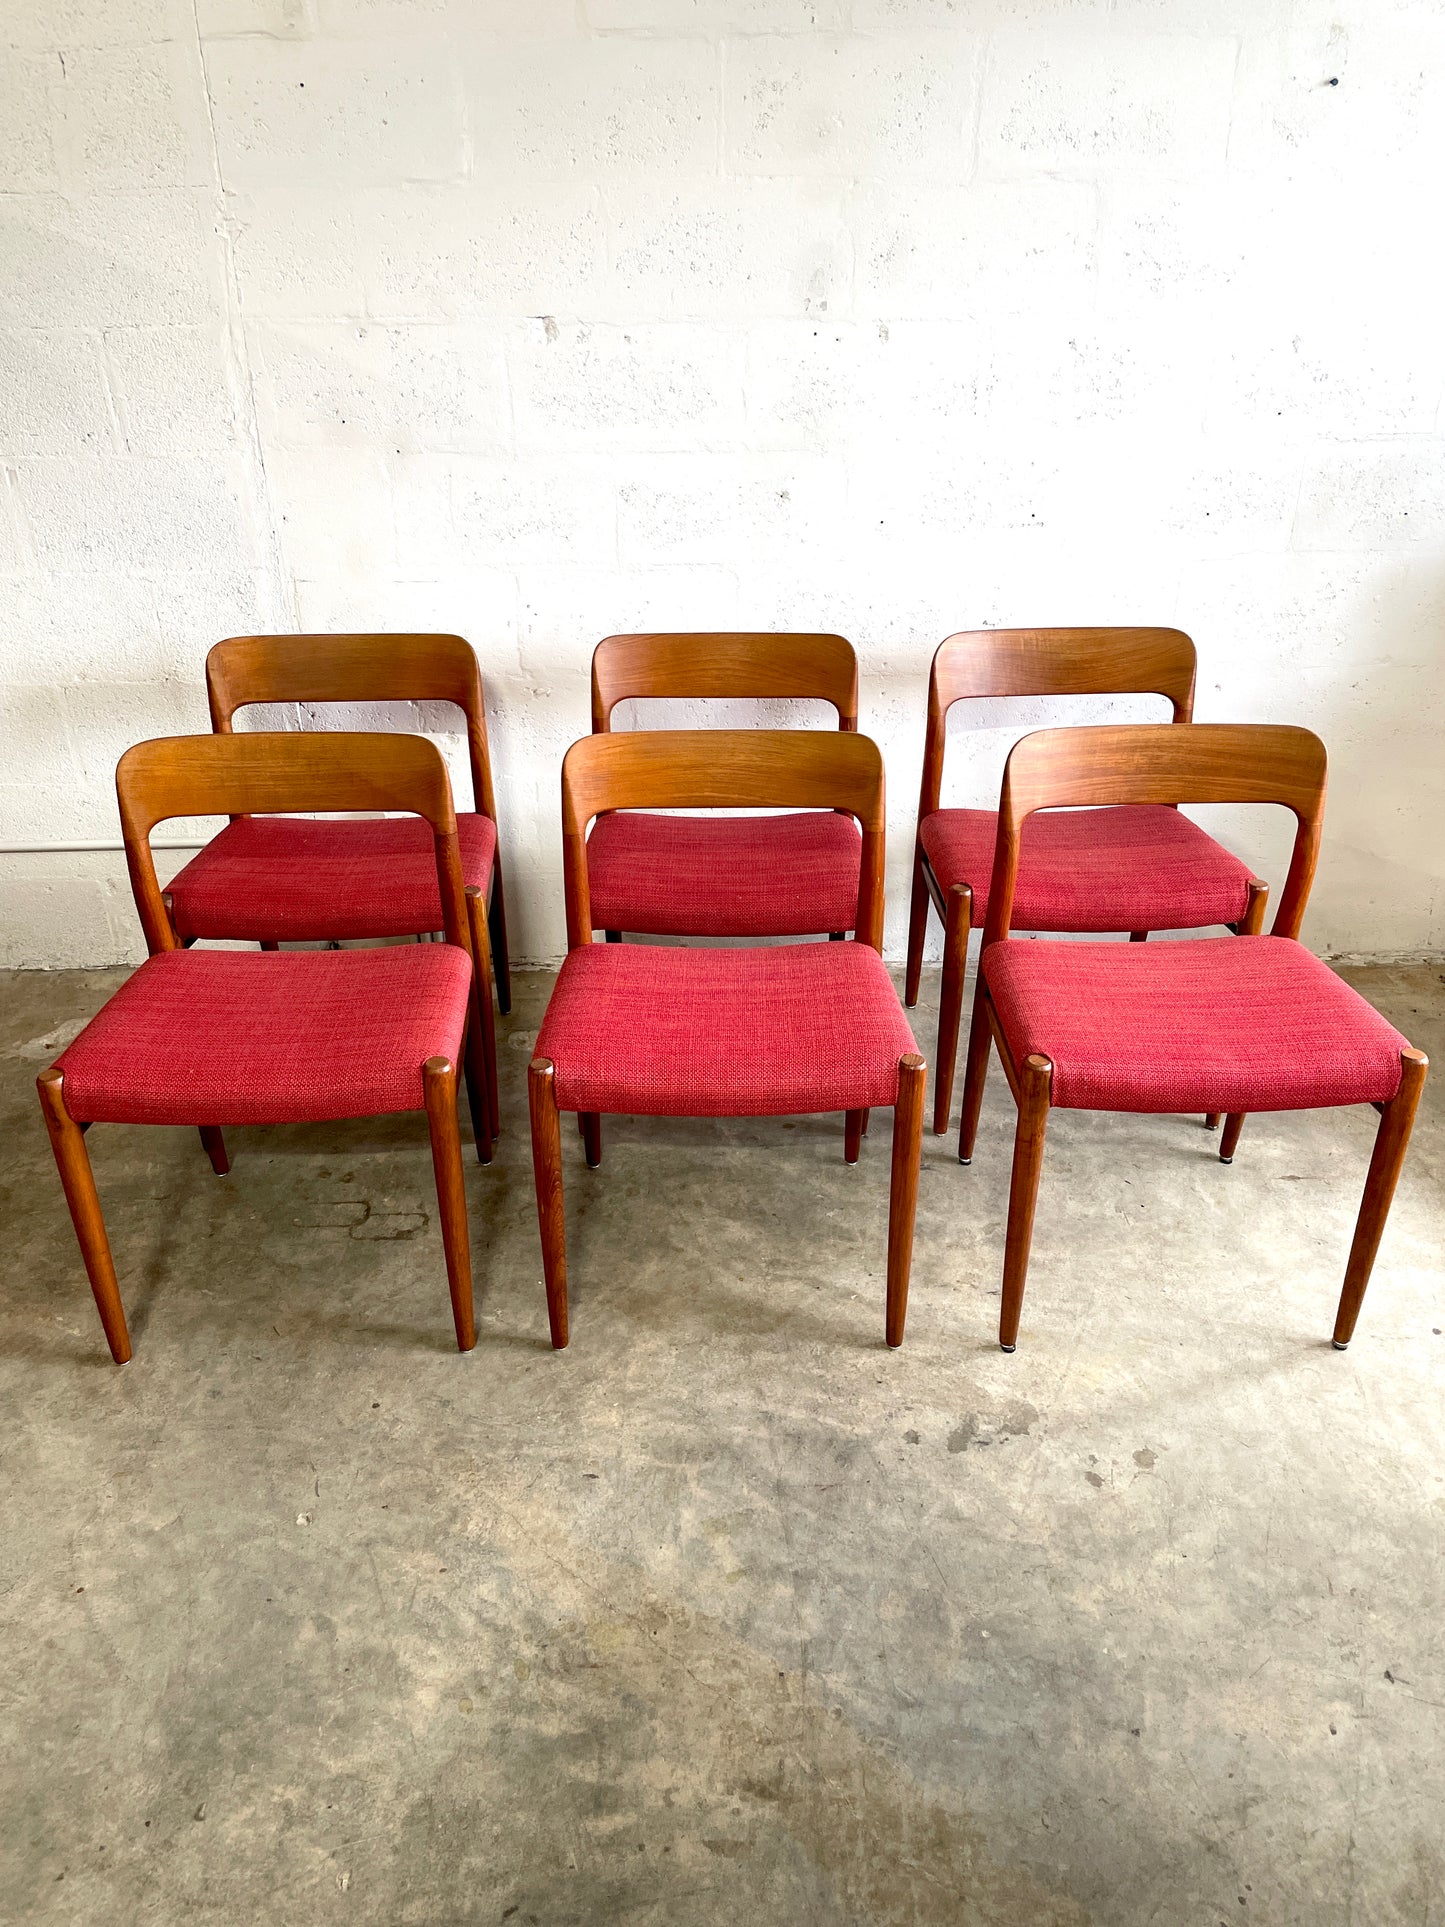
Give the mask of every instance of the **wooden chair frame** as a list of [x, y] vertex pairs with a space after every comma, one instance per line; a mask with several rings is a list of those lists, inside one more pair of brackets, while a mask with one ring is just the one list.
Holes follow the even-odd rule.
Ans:
[[[587, 826], [600, 814], [615, 808], [814, 808], [843, 810], [858, 820], [863, 842], [855, 939], [882, 951], [885, 818], [883, 759], [872, 741], [853, 732], [711, 731], [600, 733], [573, 744], [564, 761], [562, 776], [563, 851], [569, 949], [593, 942], [586, 851]], [[537, 1055], [529, 1066], [529, 1100], [538, 1209], [551, 1339], [558, 1350], [568, 1343], [568, 1309], [559, 1113], [553, 1062]], [[918, 1183], [926, 1065], [915, 1052], [901, 1057], [892, 1152], [886, 1328], [888, 1345], [902, 1343]], [[580, 1113], [589, 1167], [601, 1163], [600, 1116]], [[847, 1160], [855, 1162], [866, 1114], [850, 1111], [847, 1120]]]
[[[237, 710], [256, 704], [406, 701], [448, 702], [462, 712], [465, 722], [474, 811], [496, 822], [482, 682], [477, 657], [466, 639], [450, 633], [380, 633], [242, 636], [220, 641], [207, 653], [206, 684], [213, 731], [230, 735]], [[499, 1009], [505, 1016], [510, 1010], [510, 971], [499, 841], [485, 895], [490, 961], [483, 984], [490, 996], [493, 968]]]
[[[1286, 882], [1270, 931], [1273, 936], [1297, 940], [1318, 859], [1327, 775], [1325, 746], [1307, 729], [1277, 725], [1197, 724], [1185, 732], [1168, 725], [1093, 726], [1046, 730], [1024, 737], [1010, 753], [1003, 781], [983, 952], [1009, 937], [1023, 822], [1039, 809], [1125, 804], [1240, 803], [1281, 805], [1295, 816], [1296, 828]], [[1051, 1095], [1053, 1063], [1037, 1053], [1016, 1064], [981, 967], [969, 1052], [972, 1087], [981, 1094], [990, 1041], [995, 1044], [1018, 1109], [1003, 1277], [999, 1340], [1006, 1353], [1016, 1348]], [[1374, 1105], [1381, 1117], [1332, 1336], [1335, 1349], [1344, 1350], [1352, 1337], [1406, 1151], [1429, 1062], [1422, 1051], [1403, 1049], [1400, 1086], [1392, 1100]], [[977, 1101], [960, 1128], [960, 1160], [970, 1161], [978, 1115]], [[1220, 1147], [1221, 1162], [1231, 1163], [1244, 1115], [1230, 1116]]]
[[833, 634], [778, 632], [656, 632], [612, 635], [599, 642], [593, 653], [591, 675], [592, 732], [610, 732], [612, 713], [618, 703], [629, 698], [810, 699], [828, 703], [837, 711], [840, 731], [858, 730], [858, 670], [856, 654], [848, 640]]
[[[917, 824], [904, 1001], [910, 1009], [918, 1002], [929, 906], [935, 907], [945, 930], [932, 1130], [937, 1136], [947, 1132], [956, 1065], [969, 936], [973, 925], [972, 888], [962, 883], [944, 893], [921, 842], [922, 825], [940, 806], [948, 711], [959, 701], [986, 698], [1155, 693], [1170, 702], [1174, 724], [1191, 722], [1196, 680], [1196, 651], [1190, 638], [1177, 629], [1102, 627], [963, 631], [946, 638], [935, 653], [930, 671], [925, 747]], [[1130, 933], [1141, 942], [1148, 932]]]
[[[179, 816], [353, 810], [416, 813], [431, 824], [447, 941], [473, 956], [449, 778], [441, 755], [427, 739], [409, 734], [255, 733], [154, 739], [134, 746], [119, 760], [116, 783], [127, 868], [150, 955], [182, 948], [163, 900], [149, 839], [156, 824]], [[116, 1363], [128, 1361], [132, 1348], [84, 1135], [90, 1124], [70, 1116], [61, 1068], [56, 1064], [37, 1079], [42, 1109], [102, 1324]], [[457, 1069], [449, 1059], [433, 1056], [421, 1068], [458, 1348], [468, 1351], [475, 1343], [470, 1260], [457, 1114]], [[490, 1111], [475, 1014], [467, 1022], [463, 1056], [478, 1153], [483, 1162], [491, 1160]], [[229, 1157], [220, 1126], [202, 1126], [199, 1135], [217, 1175], [229, 1173]]]

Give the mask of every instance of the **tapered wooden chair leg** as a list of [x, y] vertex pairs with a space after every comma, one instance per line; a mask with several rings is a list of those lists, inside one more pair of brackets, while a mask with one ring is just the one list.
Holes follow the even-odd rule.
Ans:
[[858, 1162], [860, 1154], [864, 1113], [860, 1110], [851, 1110], [845, 1113], [845, 1146], [844, 1150], [845, 1162], [851, 1165]]
[[971, 926], [972, 897], [969, 886], [956, 883], [949, 892], [944, 938], [937, 1053], [936, 1057], [933, 1129], [935, 1135], [946, 1134], [950, 1115], [966, 969], [968, 940]]
[[491, 1139], [500, 1137], [500, 1119], [498, 1065], [493, 1004], [493, 974], [494, 958], [486, 906], [481, 891], [474, 886], [468, 886], [466, 893], [469, 926], [473, 944], [475, 1007], [487, 1083], [487, 1096]]
[[[1246, 912], [1237, 924], [1230, 926], [1237, 935], [1249, 936], [1258, 935], [1262, 927], [1268, 899], [1268, 886], [1263, 880], [1251, 878], [1248, 883]], [[1243, 1120], [1242, 1114], [1234, 1125], [1232, 1138], [1227, 1125], [1220, 1153], [1221, 1161], [1232, 1162]], [[1205, 1115], [1205, 1128], [1212, 1131], [1220, 1126], [1221, 1113], [1213, 1112]]]
[[1218, 1128], [1220, 1123], [1221, 1114], [1217, 1112], [1206, 1113], [1204, 1118], [1205, 1128], [1212, 1131]]
[[885, 1332], [887, 1345], [896, 1348], [903, 1342], [920, 1171], [927, 1066], [922, 1056], [911, 1052], [900, 1059], [898, 1094], [894, 1114], [889, 1217]]
[[568, 1342], [568, 1316], [565, 1232], [559, 1114], [556, 1101], [554, 1065], [550, 1059], [537, 1057], [529, 1065], [528, 1087], [537, 1206], [552, 1347], [564, 1349]]
[[904, 1001], [907, 1007], [915, 1007], [919, 996], [930, 899], [921, 849], [916, 847], [915, 852], [912, 896], [910, 910]]
[[203, 1146], [206, 1151], [213, 1170], [216, 1175], [227, 1175], [231, 1169], [230, 1162], [222, 1130], [217, 1126], [200, 1126], [199, 1133]]
[[1023, 1300], [1049, 1108], [1053, 1064], [1048, 1058], [1032, 1053], [1019, 1069], [1020, 1096], [1010, 1193], [999, 1332], [1000, 1348], [1009, 1354], [1015, 1350]]
[[269, 951], [273, 952], [279, 950], [279, 943], [274, 940], [259, 940], [259, 946], [262, 951]]
[[968, 1166], [973, 1155], [988, 1070], [992, 1040], [986, 997], [986, 989], [980, 963], [980, 974], [976, 984], [968, 1046], [958, 1152], [959, 1162]]
[[1234, 1113], [1226, 1115], [1219, 1150], [1220, 1162], [1227, 1164], [1232, 1163], [1247, 1113]]
[[1402, 1051], [1402, 1078], [1395, 1097], [1383, 1108], [1339, 1303], [1332, 1342], [1336, 1350], [1344, 1350], [1352, 1338], [1404, 1160], [1428, 1067], [1426, 1054], [1413, 1049]]
[[609, 943], [616, 944], [622, 942], [623, 933], [619, 930], [612, 930], [610, 929], [605, 931], [605, 940]]
[[502, 1015], [510, 1014], [511, 1007], [511, 994], [508, 943], [501, 864], [498, 857], [494, 862], [491, 883], [491, 895], [487, 913], [492, 961], [498, 1007]]
[[455, 1066], [446, 1057], [434, 1056], [423, 1064], [423, 1085], [430, 1135], [441, 1226], [458, 1349], [465, 1353], [476, 1345], [470, 1250], [457, 1110], [457, 1082]]
[[70, 1213], [110, 1351], [115, 1362], [124, 1363], [132, 1357], [132, 1349], [109, 1244], [83, 1133], [65, 1108], [62, 1072], [53, 1066], [40, 1074], [37, 1083], [42, 1109]]
[[602, 1159], [602, 1139], [601, 1116], [596, 1113], [584, 1113], [579, 1115], [584, 1142], [584, 1151], [586, 1163], [590, 1169], [599, 1169]]
[[1149, 933], [1146, 929], [1138, 931], [1130, 931], [1129, 938], [1130, 943], [1142, 943], [1147, 940]]

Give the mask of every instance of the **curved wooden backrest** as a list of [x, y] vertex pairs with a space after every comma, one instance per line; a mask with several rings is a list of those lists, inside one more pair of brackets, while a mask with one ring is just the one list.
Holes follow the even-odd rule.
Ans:
[[251, 732], [153, 739], [127, 749], [116, 769], [116, 788], [127, 863], [136, 903], [151, 954], [178, 946], [157, 881], [148, 835], [157, 823], [179, 816], [299, 812], [382, 811], [411, 813], [425, 818], [432, 826], [447, 939], [469, 949], [457, 828], [447, 768], [439, 750], [425, 738], [406, 733]]
[[1171, 702], [1175, 724], [1192, 720], [1197, 655], [1191, 638], [1174, 628], [1096, 627], [973, 631], [953, 634], [938, 646], [931, 668], [919, 821], [939, 808], [948, 709], [956, 702], [970, 698], [1143, 693], [1161, 694]]
[[714, 633], [655, 633], [609, 636], [597, 645], [592, 658], [592, 731], [609, 731], [612, 708], [625, 698], [772, 698], [817, 699], [831, 704], [838, 713], [840, 730], [857, 730], [858, 676], [856, 653], [843, 637], [829, 634], [718, 632]]
[[1288, 876], [1271, 929], [1274, 935], [1297, 938], [1317, 862], [1326, 787], [1327, 761], [1324, 745], [1311, 731], [1293, 726], [1245, 724], [1195, 724], [1184, 730], [1171, 725], [1078, 726], [1035, 731], [1013, 747], [1004, 774], [984, 945], [1007, 935], [1017, 873], [1021, 824], [1040, 809], [1134, 804], [1225, 803], [1277, 804], [1289, 809], [1297, 820]]
[[230, 734], [235, 712], [246, 705], [294, 702], [446, 701], [462, 710], [466, 724], [475, 809], [495, 820], [481, 676], [475, 653], [463, 637], [448, 634], [359, 633], [252, 636], [230, 638], [211, 647], [206, 660], [206, 680], [213, 731]]
[[862, 830], [863, 850], [856, 929], [858, 938], [880, 949], [882, 935], [885, 815], [884, 769], [880, 751], [870, 739], [844, 731], [694, 730], [596, 734], [573, 744], [563, 762], [562, 780], [564, 860], [569, 946], [592, 941], [585, 838], [589, 822], [600, 813], [623, 808], [736, 809], [782, 808], [836, 810], [855, 816]]

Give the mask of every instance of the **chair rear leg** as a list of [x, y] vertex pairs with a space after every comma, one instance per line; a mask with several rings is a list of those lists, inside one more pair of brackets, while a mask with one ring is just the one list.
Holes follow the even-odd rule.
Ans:
[[1148, 930], [1130, 931], [1129, 936], [1130, 943], [1144, 943], [1147, 939], [1149, 934]]
[[549, 1059], [537, 1057], [529, 1065], [528, 1088], [537, 1207], [551, 1340], [554, 1349], [566, 1348], [569, 1336], [564, 1212], [559, 1114], [556, 1101], [554, 1064]]
[[858, 1162], [860, 1154], [864, 1114], [862, 1110], [850, 1110], [845, 1113], [845, 1143], [844, 1154], [846, 1163], [853, 1165]]
[[981, 972], [976, 985], [970, 1028], [959, 1140], [958, 1157], [961, 1164], [970, 1165], [974, 1149], [989, 1065], [992, 1037], [988, 1013], [986, 988]]
[[1016, 1348], [1050, 1103], [1052, 1064], [1048, 1058], [1032, 1053], [1019, 1070], [1020, 1098], [1010, 1192], [999, 1333], [1000, 1349], [1011, 1354]]
[[1206, 1129], [1212, 1131], [1219, 1127], [1221, 1115], [1218, 1111], [1205, 1114], [1204, 1122]]
[[69, 1114], [64, 1103], [63, 1073], [53, 1066], [40, 1074], [37, 1084], [42, 1109], [70, 1213], [108, 1345], [115, 1363], [124, 1363], [132, 1357], [132, 1349], [109, 1244], [82, 1130]]
[[259, 940], [259, 946], [262, 951], [270, 951], [274, 952], [279, 950], [279, 942], [274, 940]]
[[476, 1342], [469, 1240], [457, 1111], [456, 1067], [446, 1057], [434, 1056], [423, 1064], [423, 1085], [430, 1135], [441, 1226], [458, 1349], [466, 1353]]
[[511, 1007], [510, 969], [502, 874], [499, 855], [494, 860], [491, 884], [491, 895], [487, 913], [493, 969], [498, 1007], [502, 1015], [510, 1014]]
[[908, 940], [904, 1003], [910, 1008], [916, 1005], [920, 993], [922, 964], [930, 899], [924, 868], [923, 851], [916, 844]]
[[1422, 1052], [1410, 1048], [1402, 1052], [1402, 1079], [1395, 1097], [1383, 1108], [1337, 1312], [1332, 1342], [1336, 1350], [1344, 1350], [1352, 1338], [1407, 1149], [1429, 1062]]
[[911, 1052], [900, 1059], [898, 1094], [894, 1114], [889, 1216], [885, 1329], [886, 1344], [895, 1348], [903, 1342], [920, 1170], [927, 1065], [921, 1056]]
[[945, 925], [935, 1083], [933, 1134], [941, 1135], [947, 1132], [955, 1072], [966, 969], [968, 939], [971, 925], [971, 889], [962, 883], [951, 888]]
[[1225, 1164], [1232, 1164], [1234, 1156], [1247, 1113], [1234, 1113], [1226, 1115], [1219, 1148], [1219, 1160]]
[[602, 1146], [601, 1115], [596, 1113], [579, 1114], [583, 1137], [585, 1160], [590, 1169], [599, 1169], [602, 1159]]
[[[1251, 936], [1260, 934], [1268, 900], [1268, 885], [1260, 879], [1251, 878], [1247, 885], [1247, 901], [1245, 913], [1237, 923], [1226, 926], [1238, 935]], [[1221, 1145], [1221, 1156], [1224, 1162], [1231, 1162], [1240, 1131], [1236, 1128], [1225, 1157], [1225, 1147]], [[1212, 1131], [1220, 1127], [1221, 1113], [1213, 1112], [1205, 1115], [1205, 1128]], [[1238, 1123], [1242, 1127], [1242, 1115]]]
[[475, 1017], [482, 1050], [491, 1140], [500, 1137], [500, 1119], [498, 1065], [493, 1006], [493, 973], [494, 955], [490, 938], [489, 921], [481, 891], [473, 885], [466, 889], [468, 920], [472, 941], [475, 976]]
[[623, 933], [619, 930], [613, 930], [609, 929], [604, 932], [606, 942], [611, 943], [621, 943]]
[[199, 1134], [215, 1175], [229, 1175], [231, 1166], [222, 1130], [219, 1126], [199, 1126]]

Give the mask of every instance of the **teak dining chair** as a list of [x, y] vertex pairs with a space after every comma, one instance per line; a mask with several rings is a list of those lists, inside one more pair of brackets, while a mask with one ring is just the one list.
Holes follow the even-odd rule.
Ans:
[[[848, 815], [817, 811], [778, 816], [727, 819], [624, 813], [602, 817], [593, 832], [588, 849], [592, 914], [611, 942], [625, 931], [651, 935], [732, 937], [831, 934], [838, 940], [851, 928], [858, 896], [860, 847], [857, 830]], [[829, 704], [837, 713], [839, 731], [857, 731], [858, 673], [854, 649], [836, 635], [740, 632], [614, 635], [597, 644], [592, 663], [592, 729], [608, 733], [617, 703], [629, 698], [808, 699]]]
[[[1334, 1328], [1334, 1348], [1343, 1350], [1352, 1336], [1404, 1157], [1427, 1068], [1427, 1058], [1297, 940], [1318, 854], [1326, 781], [1325, 747], [1304, 728], [1261, 725], [1133, 726], [1045, 730], [1016, 744], [1006, 765], [970, 1055], [979, 1091], [992, 1037], [1018, 1107], [1003, 1282], [999, 1343], [1006, 1352], [1016, 1345], [1047, 1121], [1051, 1107], [1149, 1113], [1202, 1110], [1224, 1113], [1228, 1120], [1219, 1155], [1230, 1163], [1244, 1113], [1371, 1103], [1381, 1117]], [[1166, 804], [1179, 801], [1283, 804], [1297, 819], [1287, 879], [1270, 934], [1176, 941], [1146, 947], [1010, 939], [1026, 824], [1038, 810]], [[965, 1114], [959, 1154], [972, 1151], [977, 1108]]]
[[[939, 809], [948, 711], [966, 698], [1155, 693], [1169, 701], [1175, 724], [1190, 723], [1197, 664], [1193, 642], [1178, 630], [1147, 628], [1075, 628], [960, 632], [941, 643], [932, 663], [914, 866], [905, 995], [909, 1008], [917, 1003], [930, 901], [945, 925], [932, 1129], [941, 1136], [948, 1129], [970, 932], [987, 914], [997, 820], [991, 809]], [[1196, 928], [1220, 924], [1257, 932], [1265, 910], [1266, 888], [1236, 858], [1175, 809], [1144, 807], [1099, 814], [1047, 817], [1030, 826], [1022, 859], [1014, 926], [1042, 932], [1129, 932], [1138, 943], [1152, 930]]]
[[[238, 816], [172, 879], [165, 894], [176, 933], [184, 944], [200, 939], [251, 939], [272, 950], [281, 942], [418, 936], [442, 930], [434, 862], [423, 825], [414, 818], [325, 822]], [[493, 977], [502, 1014], [511, 1008], [505, 909], [482, 686], [476, 655], [464, 638], [449, 634], [372, 634], [240, 636], [216, 644], [207, 655], [206, 678], [213, 730], [230, 735], [236, 711], [253, 704], [421, 701], [449, 703], [465, 716], [473, 809], [456, 815], [476, 973], [478, 1013], [489, 1070], [492, 1137], [499, 1133], [492, 998]]]
[[[846, 1158], [857, 1161], [863, 1111], [873, 1106], [894, 1106], [885, 1336], [896, 1347], [903, 1336], [920, 1157], [925, 1067], [879, 953], [883, 920], [884, 780], [881, 756], [872, 741], [852, 733], [746, 730], [602, 734], [574, 743], [564, 762], [562, 781], [564, 864], [569, 946], [528, 1070], [533, 1152], [552, 1344], [567, 1345], [568, 1317], [559, 1110], [576, 1111], [582, 1117], [589, 1165], [600, 1162], [600, 1113], [670, 1116], [760, 1116], [843, 1111], [847, 1114]], [[586, 840], [587, 824], [607, 810], [771, 808], [846, 810], [861, 826], [861, 875], [850, 919], [854, 941], [725, 949], [593, 944]]]
[[[42, 1109], [106, 1337], [117, 1363], [131, 1357], [130, 1339], [84, 1136], [93, 1122], [196, 1125], [217, 1175], [230, 1171], [223, 1126], [314, 1121], [426, 1109], [458, 1348], [476, 1343], [457, 1109], [456, 1065], [465, 1065], [479, 1154], [490, 1159], [489, 1114], [473, 1009], [471, 960], [457, 825], [445, 763], [433, 744], [410, 734], [259, 733], [154, 739], [127, 750], [117, 769], [117, 789], [128, 869], [150, 955], [38, 1080]], [[180, 943], [163, 903], [148, 838], [157, 823], [180, 816], [308, 810], [404, 810], [418, 819], [429, 842], [445, 942], [345, 951], [236, 952], [189, 949]]]

